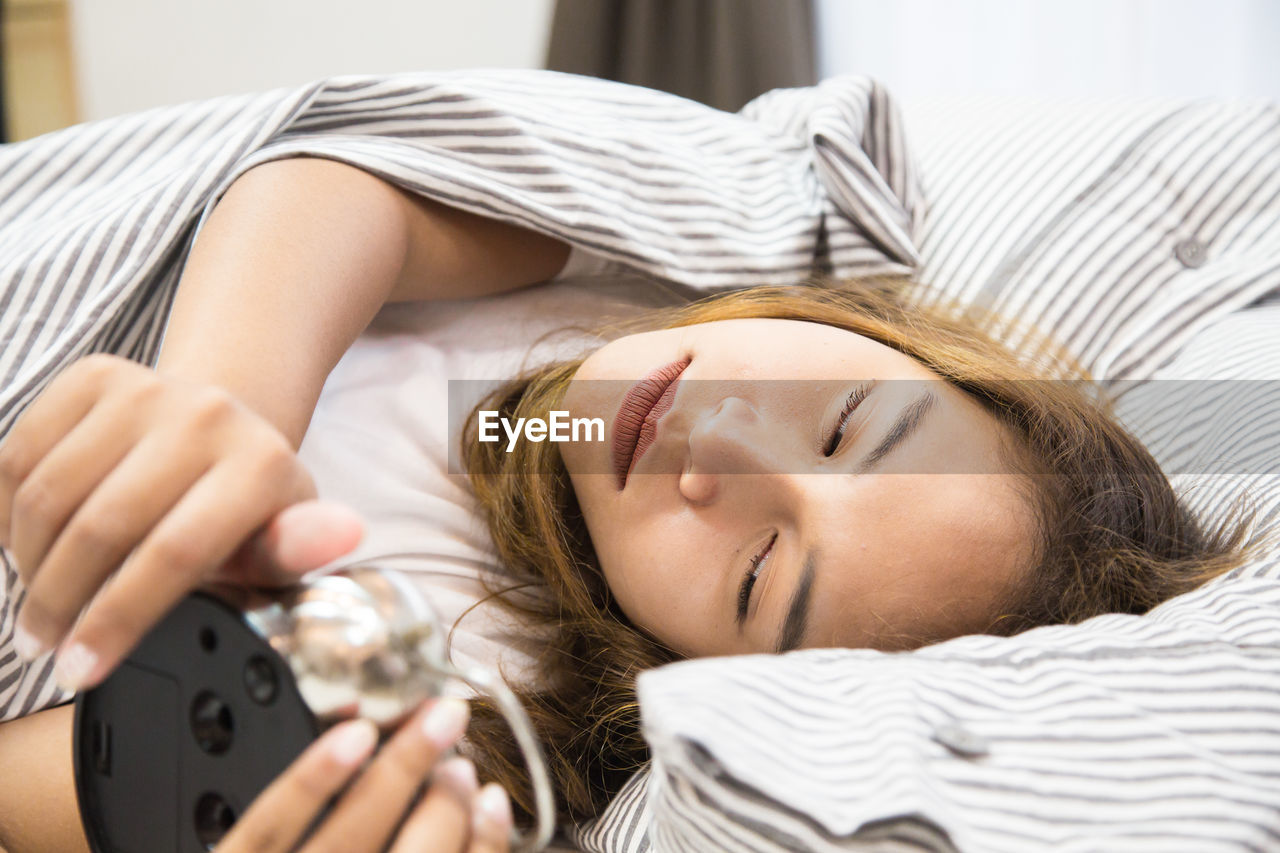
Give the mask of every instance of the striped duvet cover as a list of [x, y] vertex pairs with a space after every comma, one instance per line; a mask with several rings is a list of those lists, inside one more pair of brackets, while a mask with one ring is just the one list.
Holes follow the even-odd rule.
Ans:
[[[1171, 461], [1196, 510], [1211, 518], [1240, 493], [1249, 494], [1265, 526], [1278, 516], [1277, 451], [1267, 429], [1279, 421], [1268, 382], [1187, 456], [1184, 407], [1170, 407], [1156, 380], [1193, 379], [1220, 396], [1230, 380], [1280, 380], [1280, 110], [1252, 101], [1067, 102], [954, 100], [899, 106], [873, 81], [851, 77], [763, 96], [735, 117], [650, 91], [546, 72], [477, 72], [327, 80], [301, 89], [206, 101], [83, 126], [0, 150], [0, 435], [57, 371], [87, 353], [110, 350], [144, 362], [154, 360], [181, 265], [204, 212], [238, 174], [267, 159], [303, 155], [342, 159], [445, 202], [537, 229], [653, 276], [708, 290], [798, 280], [818, 270], [839, 276], [913, 272], [939, 297], [979, 303], [1054, 334], [1104, 381], [1127, 382], [1120, 412]], [[576, 841], [587, 850], [1263, 850], [1280, 844], [1280, 566], [1267, 552], [1249, 566], [1141, 617], [1111, 616], [1008, 638], [969, 637], [903, 655], [839, 649], [681, 663], [641, 676], [641, 709], [655, 760]], [[10, 647], [21, 588], [6, 558], [0, 626], [0, 720], [63, 703], [46, 657], [24, 668]], [[1233, 452], [1240, 466], [1225, 473], [1197, 453]]]
[[922, 184], [917, 274], [940, 299], [985, 305], [1004, 317], [1053, 334], [1117, 395], [1117, 413], [1151, 448], [1193, 510], [1211, 523], [1244, 495], [1272, 544], [1252, 564], [1140, 617], [1113, 615], [1007, 638], [966, 637], [904, 655], [837, 649], [682, 663], [640, 676], [640, 700], [654, 761], [576, 841], [592, 851], [702, 850], [1227, 851], [1280, 849], [1280, 502], [1280, 108], [1260, 101], [950, 99], [907, 104], [902, 110]]

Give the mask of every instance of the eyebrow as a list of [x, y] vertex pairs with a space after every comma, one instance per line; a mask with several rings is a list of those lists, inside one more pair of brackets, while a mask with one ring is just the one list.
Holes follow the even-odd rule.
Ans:
[[856, 473], [861, 474], [870, 472], [919, 428], [925, 416], [933, 407], [936, 402], [936, 395], [931, 391], [926, 391], [904, 408], [897, 419], [881, 441], [859, 463]]
[[798, 648], [807, 630], [814, 581], [816, 573], [816, 552], [811, 547], [806, 553], [801, 579], [792, 595], [781, 634], [774, 652], [780, 654]]

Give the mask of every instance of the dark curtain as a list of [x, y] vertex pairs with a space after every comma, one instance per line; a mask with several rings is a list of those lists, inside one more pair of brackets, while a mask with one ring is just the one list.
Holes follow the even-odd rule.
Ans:
[[557, 0], [547, 61], [547, 68], [646, 86], [694, 99], [721, 109], [735, 111], [752, 98], [772, 88], [812, 85], [817, 80], [813, 0]]

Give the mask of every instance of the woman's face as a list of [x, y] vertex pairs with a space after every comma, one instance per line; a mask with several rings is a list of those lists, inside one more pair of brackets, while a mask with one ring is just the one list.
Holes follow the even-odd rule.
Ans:
[[597, 350], [577, 371], [563, 404], [573, 417], [600, 417], [606, 425], [604, 442], [569, 442], [559, 445], [605, 577], [621, 608], [634, 623], [687, 657], [831, 646], [903, 649], [985, 629], [996, 614], [995, 601], [1028, 570], [1033, 553], [1034, 521], [1004, 452], [1006, 430], [976, 402], [910, 357], [868, 338], [835, 327], [792, 320], [743, 318], [628, 336]]

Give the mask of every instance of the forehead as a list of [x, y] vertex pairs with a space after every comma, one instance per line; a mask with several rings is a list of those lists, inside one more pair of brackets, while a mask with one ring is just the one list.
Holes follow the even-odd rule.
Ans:
[[1033, 510], [1026, 504], [1019, 476], [994, 472], [983, 474], [888, 475], [866, 484], [868, 493], [853, 498], [846, 506], [857, 508], [857, 515], [839, 511], [824, 523], [825, 569], [816, 583], [810, 646], [874, 647], [883, 650], [910, 649], [960, 635], [986, 632], [1009, 590], [1023, 579], [1033, 557], [1036, 526]]

